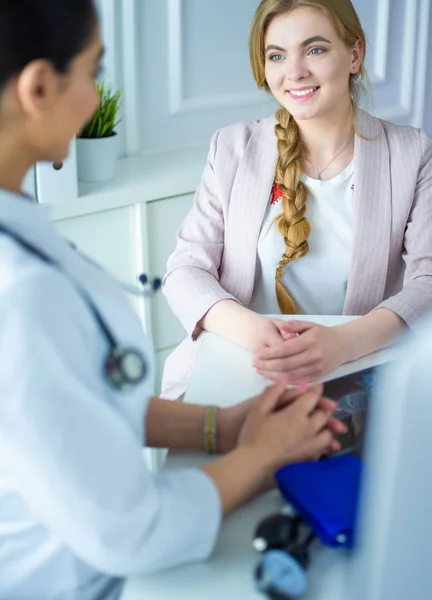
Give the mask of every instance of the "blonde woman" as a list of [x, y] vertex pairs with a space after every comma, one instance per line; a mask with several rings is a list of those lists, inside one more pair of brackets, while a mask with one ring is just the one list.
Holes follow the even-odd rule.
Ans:
[[[207, 165], [191, 211], [180, 230], [176, 250], [170, 258], [163, 293], [190, 335], [167, 361], [163, 387], [172, 398], [183, 392], [197, 346], [194, 342], [203, 330], [214, 332], [250, 350], [256, 371], [273, 380], [283, 375], [291, 382], [313, 381], [340, 365], [382, 348], [432, 304], [432, 150], [431, 139], [423, 131], [384, 122], [359, 109], [359, 101], [368, 81], [364, 64], [367, 41], [351, 0], [263, 0], [256, 11], [250, 34], [250, 58], [257, 87], [271, 92], [281, 106], [275, 115], [261, 121], [238, 123], [219, 131], [213, 136]], [[263, 314], [362, 314], [361, 318], [347, 324], [328, 328], [309, 322], [270, 320]]]

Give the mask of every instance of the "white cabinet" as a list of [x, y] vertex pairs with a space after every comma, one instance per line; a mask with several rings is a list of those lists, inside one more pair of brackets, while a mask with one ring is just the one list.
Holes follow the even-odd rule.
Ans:
[[[115, 278], [128, 284], [136, 285], [138, 275], [142, 272], [140, 257], [141, 251], [138, 247], [138, 230], [136, 220], [136, 209], [133, 205], [117, 209], [80, 216], [58, 221], [55, 223], [60, 234], [72, 241], [79, 249], [112, 274]], [[127, 294], [128, 298], [140, 316], [145, 328], [145, 308], [143, 299]]]
[[111, 272], [116, 277], [131, 284], [135, 279], [137, 266], [136, 262], [137, 251], [135, 247], [136, 237], [135, 209], [132, 205], [123, 208], [57, 221], [56, 225], [61, 234], [74, 242], [79, 248], [102, 266]]
[[[167, 259], [174, 249], [176, 241], [177, 231], [193, 204], [193, 194], [152, 202], [147, 205], [148, 241], [150, 264], [150, 272], [153, 277], [164, 275], [166, 271]], [[173, 318], [171, 310], [168, 305], [163, 294], [159, 294], [152, 300], [151, 317], [153, 329], [153, 342], [156, 350], [163, 350], [175, 346], [185, 337], [186, 333], [179, 321]]]
[[[147, 223], [148, 235], [147, 239], [149, 255], [149, 269], [152, 277], [160, 277], [165, 274], [166, 270], [167, 259], [175, 247], [177, 231], [193, 204], [193, 194], [147, 203]], [[153, 341], [156, 354], [156, 393], [160, 393], [160, 385], [165, 360], [171, 352], [186, 336], [186, 332], [178, 320], [173, 314], [163, 294], [159, 292], [151, 302], [150, 318], [152, 323]]]
[[[193, 193], [179, 196], [125, 206], [120, 208], [76, 216], [55, 221], [55, 225], [61, 234], [77, 245], [79, 249], [85, 253], [121, 281], [138, 287], [138, 275], [144, 272], [152, 277], [164, 277], [168, 257], [175, 247], [177, 231], [193, 203]], [[152, 338], [156, 356], [156, 392], [160, 392], [160, 382], [165, 359], [187, 334], [169, 307], [162, 293], [160, 291], [150, 302], [127, 294], [130, 300], [137, 311], [147, 332]]]

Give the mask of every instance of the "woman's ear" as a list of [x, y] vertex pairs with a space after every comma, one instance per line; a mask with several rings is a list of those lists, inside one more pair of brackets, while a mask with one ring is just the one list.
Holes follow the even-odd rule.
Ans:
[[357, 40], [354, 45], [352, 50], [351, 67], [351, 74], [356, 75], [360, 70], [363, 62], [365, 51], [363, 43], [361, 40]]
[[40, 59], [31, 62], [25, 67], [18, 77], [16, 88], [17, 94], [17, 99], [22, 110], [29, 116], [35, 118], [40, 118], [49, 110], [54, 103], [59, 93], [59, 76], [52, 65], [49, 61]]

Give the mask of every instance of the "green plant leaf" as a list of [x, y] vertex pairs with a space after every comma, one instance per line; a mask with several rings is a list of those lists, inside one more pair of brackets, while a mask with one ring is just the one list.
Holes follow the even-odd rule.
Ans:
[[122, 95], [120, 90], [112, 91], [105, 81], [95, 84], [100, 98], [100, 104], [92, 118], [85, 126], [80, 133], [78, 137], [83, 138], [99, 138], [110, 137], [114, 134], [114, 130], [121, 121], [118, 115]]

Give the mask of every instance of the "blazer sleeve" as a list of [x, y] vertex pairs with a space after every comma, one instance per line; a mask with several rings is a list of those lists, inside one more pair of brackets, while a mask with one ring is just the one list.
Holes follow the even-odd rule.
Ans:
[[400, 316], [408, 326], [412, 326], [413, 322], [427, 310], [432, 307], [432, 138], [422, 131], [421, 136], [423, 154], [418, 176], [412, 207], [405, 232], [403, 256], [406, 267], [402, 289], [399, 293], [380, 304], [377, 308], [388, 308]]
[[[225, 227], [225, 219], [217, 177], [223, 177], [223, 173], [216, 174], [215, 167], [220, 129], [212, 138], [206, 167], [200, 184], [196, 192], [193, 206], [178, 232], [176, 248], [168, 260], [167, 271], [163, 281], [163, 291], [171, 308], [193, 339], [197, 338], [202, 330], [198, 323], [214, 304], [225, 299], [238, 300], [219, 284], [219, 271], [224, 247]], [[224, 162], [220, 160], [222, 172]]]

